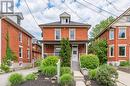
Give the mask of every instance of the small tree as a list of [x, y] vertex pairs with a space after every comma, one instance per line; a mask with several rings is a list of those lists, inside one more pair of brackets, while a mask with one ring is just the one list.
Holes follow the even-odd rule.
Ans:
[[100, 61], [100, 64], [103, 64], [107, 62], [107, 44], [106, 40], [102, 40], [98, 39], [99, 40], [92, 41], [88, 48], [88, 50], [90, 54], [94, 54], [97, 55]]
[[70, 44], [68, 39], [64, 39], [64, 37], [61, 41], [61, 46], [60, 55], [62, 63], [61, 65], [64, 66], [70, 66], [70, 62], [71, 54], [71, 49]]

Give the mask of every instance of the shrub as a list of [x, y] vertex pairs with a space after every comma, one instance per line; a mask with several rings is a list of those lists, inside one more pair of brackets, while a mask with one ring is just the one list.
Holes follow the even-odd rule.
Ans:
[[10, 72], [10, 69], [8, 65], [2, 64], [1, 65], [0, 69], [7, 73]]
[[96, 78], [97, 73], [97, 69], [91, 69], [93, 70], [89, 70], [88, 75], [89, 79], [95, 80]]
[[44, 66], [56, 66], [56, 64], [58, 61], [58, 57], [56, 56], [49, 56], [47, 57], [45, 58], [47, 59], [43, 59], [41, 63], [42, 68]]
[[84, 68], [90, 69], [94, 69], [98, 67], [99, 65], [99, 60], [97, 56], [95, 55], [90, 54], [86, 55], [82, 55], [80, 58], [81, 67]]
[[65, 74], [60, 77], [60, 82], [61, 86], [72, 86], [74, 81], [73, 76], [70, 74]]
[[114, 67], [106, 65], [103, 65], [99, 67], [97, 71], [97, 78], [96, 78], [99, 83], [105, 86], [115, 86], [116, 84], [116, 79], [118, 78], [118, 74], [116, 69]]
[[42, 70], [41, 70], [44, 75], [50, 77], [56, 75], [56, 67], [54, 66], [46, 66], [48, 67], [43, 67]]
[[37, 79], [37, 75], [33, 73], [32, 74], [28, 74], [25, 78], [27, 80], [36, 80]]
[[61, 75], [66, 74], [71, 74], [71, 70], [70, 67], [61, 67]]
[[120, 64], [120, 66], [129, 66], [130, 64], [130, 62], [128, 61], [121, 61]]
[[13, 74], [11, 74], [9, 78], [9, 83], [10, 81], [11, 86], [15, 86], [21, 84], [23, 81], [23, 76], [21, 74], [15, 73]]
[[34, 64], [36, 66], [40, 66], [42, 59], [43, 58], [40, 58], [36, 60]]

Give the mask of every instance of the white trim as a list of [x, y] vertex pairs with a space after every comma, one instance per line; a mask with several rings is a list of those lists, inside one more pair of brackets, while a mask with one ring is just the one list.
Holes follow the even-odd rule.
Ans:
[[18, 58], [23, 58], [23, 46], [19, 45], [19, 49], [20, 47], [22, 49], [21, 53], [21, 57]]
[[[110, 45], [109, 46], [109, 57], [114, 57], [114, 44]], [[111, 56], [111, 47], [113, 47], [113, 56]]]
[[113, 31], [113, 37], [114, 35], [114, 29], [110, 29], [109, 32], [109, 40], [114, 40], [114, 38], [111, 38], [111, 31]]
[[2, 33], [1, 35], [2, 31], [2, 19], [0, 19], [0, 66], [1, 64], [2, 60], [1, 62], [2, 58], [2, 57], [1, 53], [2, 49], [1, 43], [2, 44], [1, 42], [2, 38], [1, 39]]
[[[118, 39], [127, 39], [127, 38], [126, 35], [127, 37], [126, 33], [127, 35], [126, 31], [126, 27], [117, 27], [119, 28], [118, 35]], [[125, 38], [120, 38], [119, 35], [121, 29], [125, 30]]]
[[54, 55], [57, 55], [55, 54], [56, 48], [61, 48], [61, 46], [59, 45], [54, 45]]
[[72, 49], [71, 56], [71, 63], [73, 60], [73, 47], [76, 46], [77, 48], [76, 47], [77, 53], [77, 62], [79, 60], [78, 57], [79, 52], [78, 51], [78, 45], [72, 45]]
[[[76, 36], [76, 32], [75, 28], [69, 28], [69, 40], [75, 40]], [[70, 32], [73, 31], [74, 31], [74, 39], [71, 39], [71, 35]]]
[[[126, 57], [126, 48], [127, 44], [119, 44], [118, 47], [118, 56], [121, 57]], [[124, 56], [120, 56], [119, 53], [119, 47], [125, 47], [125, 55]]]
[[[55, 40], [61, 40], [61, 29], [59, 28], [55, 28]], [[56, 31], [59, 30], [60, 30], [60, 39], [56, 39]]]

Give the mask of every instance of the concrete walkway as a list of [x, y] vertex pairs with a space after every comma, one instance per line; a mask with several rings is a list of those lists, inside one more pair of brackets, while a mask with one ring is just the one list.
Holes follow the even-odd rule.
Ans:
[[72, 62], [72, 70], [75, 71], [80, 71], [79, 62], [73, 61]]
[[130, 86], [130, 74], [126, 73], [127, 72], [118, 71], [119, 75], [118, 81], [120, 82], [117, 82], [117, 85], [120, 86]]
[[25, 76], [25, 75], [29, 74], [33, 72], [37, 72], [37, 68], [33, 68], [31, 69], [21, 70], [14, 72], [4, 74], [0, 75], [0, 86], [7, 86], [8, 84], [8, 77], [13, 73], [19, 73]]

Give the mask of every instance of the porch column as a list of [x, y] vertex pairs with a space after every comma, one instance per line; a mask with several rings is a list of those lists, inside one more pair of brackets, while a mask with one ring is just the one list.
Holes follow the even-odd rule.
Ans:
[[86, 43], [86, 54], [88, 54], [88, 43]]
[[42, 43], [42, 58], [44, 58], [44, 43]]

